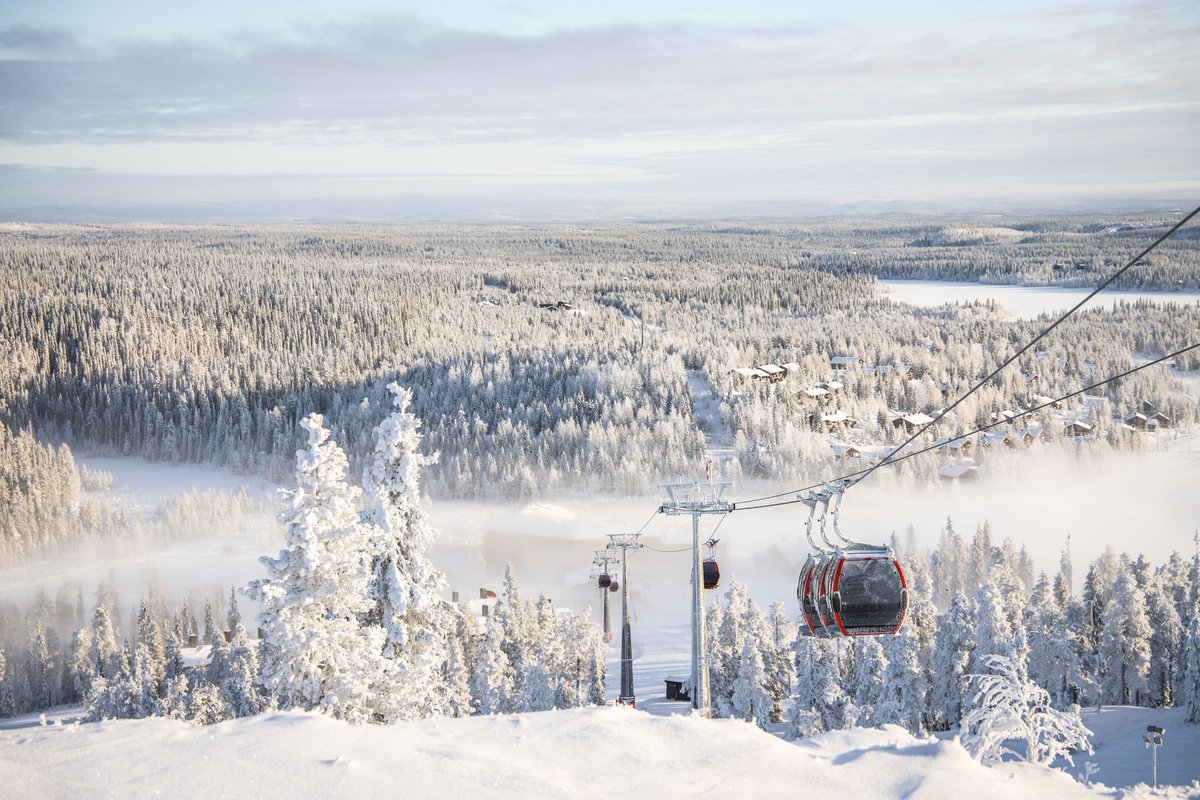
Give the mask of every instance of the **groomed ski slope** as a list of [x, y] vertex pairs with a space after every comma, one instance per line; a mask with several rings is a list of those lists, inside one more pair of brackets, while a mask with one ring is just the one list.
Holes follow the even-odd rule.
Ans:
[[0, 733], [0, 769], [4, 796], [24, 799], [122, 797], [351, 798], [374, 797], [458, 798], [722, 798], [957, 798], [1011, 800], [1018, 798], [1195, 797], [1200, 787], [1175, 787], [1153, 795], [1146, 787], [1118, 790], [1083, 785], [1062, 772], [1019, 763], [987, 768], [972, 760], [955, 740], [917, 739], [897, 727], [833, 732], [794, 745], [739, 721], [652, 715], [616, 706], [519, 715], [434, 720], [386, 727], [354, 727], [314, 713], [281, 712], [201, 727], [164, 719], [128, 720], [89, 724], [39, 724], [37, 717], [9, 721]]

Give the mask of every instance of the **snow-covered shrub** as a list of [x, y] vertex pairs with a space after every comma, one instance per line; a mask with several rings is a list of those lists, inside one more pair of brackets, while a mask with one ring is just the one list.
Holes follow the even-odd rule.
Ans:
[[1030, 680], [1019, 659], [993, 654], [986, 659], [992, 674], [974, 674], [967, 676], [973, 687], [962, 723], [962, 743], [971, 754], [984, 763], [995, 763], [1008, 756], [1044, 765], [1061, 756], [1071, 763], [1074, 752], [1093, 753], [1088, 737], [1091, 733], [1082, 723], [1077, 705], [1068, 711], [1059, 711], [1052, 706], [1049, 694]]

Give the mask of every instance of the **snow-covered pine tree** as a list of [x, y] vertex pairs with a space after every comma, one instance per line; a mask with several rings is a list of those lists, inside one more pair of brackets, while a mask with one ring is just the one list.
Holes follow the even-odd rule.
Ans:
[[751, 603], [744, 585], [732, 580], [726, 593], [726, 604], [719, 629], [714, 632], [715, 640], [710, 667], [710, 695], [713, 715], [721, 718], [734, 716], [733, 699], [734, 685], [738, 674], [747, 634], [745, 622]]
[[218, 631], [211, 603], [207, 599], [205, 603], [204, 620], [204, 630], [201, 638], [202, 643], [211, 643]]
[[99, 675], [97, 660], [94, 653], [92, 630], [88, 627], [82, 627], [73, 634], [69, 668], [77, 695], [81, 699], [86, 697], [90, 693], [92, 681]]
[[1066, 708], [1075, 701], [1071, 681], [1072, 675], [1079, 670], [1067, 623], [1066, 608], [1058, 599], [1057, 588], [1043, 572], [1039, 577], [1034, 587], [1030, 613], [1027, 618], [1026, 626], [1030, 648], [1028, 671], [1033, 680], [1048, 691], [1056, 708]]
[[772, 642], [776, 651], [785, 652], [790, 649], [792, 639], [795, 634], [795, 625], [789, 617], [784, 602], [776, 601], [771, 604], [768, 614], [768, 618], [772, 634]]
[[[510, 562], [506, 567], [502, 593], [502, 601], [497, 603], [491, 619], [499, 626], [501, 635], [500, 644], [512, 671], [511, 678], [513, 686], [510, 698], [514, 704], [521, 692], [529, 663], [533, 658], [537, 640], [537, 623], [535, 610], [524, 598], [516, 578], [514, 566]], [[509, 713], [515, 709], [510, 707], [501, 713]]]
[[97, 674], [110, 680], [115, 678], [126, 669], [125, 652], [121, 645], [114, 626], [110, 612], [110, 607], [106, 599], [99, 598], [92, 622], [92, 645], [94, 649], [93, 655], [96, 665]]
[[[1016, 599], [1006, 596], [1001, 587], [1013, 581], [1000, 580], [998, 575], [994, 575], [981, 586], [976, 594], [975, 638], [976, 642], [972, 657], [972, 670], [978, 673], [987, 669], [988, 657], [994, 655], [1013, 656], [1013, 630], [1009, 606]], [[993, 571], [997, 573], [1008, 572], [1003, 565], [998, 564]]]
[[850, 694], [854, 705], [860, 712], [859, 725], [873, 725], [872, 717], [879, 706], [884, 690], [884, 676], [887, 665], [883, 647], [878, 637], [858, 637], [853, 643], [855, 653], [855, 677]]
[[1146, 612], [1144, 596], [1138, 589], [1131, 569], [1126, 563], [1120, 562], [1110, 598], [1104, 610], [1101, 637], [1101, 660], [1104, 672], [1102, 686], [1107, 702], [1119, 704], [1140, 704], [1147, 690], [1150, 665], [1150, 637], [1152, 632]]
[[1059, 568], [1053, 580], [1053, 593], [1060, 607], [1065, 608], [1073, 592], [1073, 569], [1070, 546], [1070, 535], [1068, 534], [1064, 547], [1060, 557]]
[[[355, 722], [382, 721], [379, 696], [389, 671], [383, 655], [384, 631], [378, 626], [361, 626], [360, 619], [374, 605], [368, 595], [370, 550], [354, 504], [359, 492], [345, 483], [346, 457], [324, 428], [321, 415], [311, 414], [300, 423], [308, 435], [307, 448], [296, 452], [296, 488], [290, 492], [290, 507], [279, 516], [286, 525], [285, 547], [276, 558], [262, 557], [269, 577], [252, 582], [248, 593], [264, 607], [259, 619], [264, 636], [262, 644], [262, 684], [282, 707], [317, 708], [336, 717]], [[210, 698], [198, 698], [194, 716], [212, 717], [221, 704]]]
[[410, 409], [412, 392], [392, 382], [388, 387], [393, 396], [394, 411], [380, 424], [373, 459], [364, 479], [370, 529], [371, 577], [368, 593], [374, 605], [364, 617], [368, 624], [382, 627], [385, 635], [384, 654], [393, 661], [393, 687], [385, 713], [387, 720], [403, 720], [449, 713], [447, 695], [441, 677], [449, 655], [447, 642], [456, 629], [456, 608], [440, 597], [446, 581], [426, 554], [437, 535], [421, 505], [420, 469], [436, 461], [438, 456], [419, 453], [421, 443], [420, 422]]
[[928, 685], [919, 661], [919, 641], [916, 636], [903, 632], [888, 638], [884, 651], [887, 664], [883, 678], [882, 698], [874, 716], [875, 724], [897, 724], [918, 735], [925, 733], [926, 727]]
[[[962, 743], [969, 753], [986, 764], [996, 763], [1006, 755], [1045, 765], [1062, 756], [1071, 764], [1075, 752], [1093, 753], [1088, 737], [1091, 732], [1083, 725], [1076, 705], [1066, 712], [1054, 709], [1045, 690], [1035, 684], [1017, 659], [1000, 655], [988, 656], [988, 673], [970, 675], [971, 691], [966, 713], [962, 721]], [[1011, 749], [1009, 742], [1020, 742], [1020, 749]]]
[[799, 635], [792, 642], [792, 655], [797, 679], [786, 721], [785, 735], [788, 739], [795, 740], [808, 737], [824, 730], [820, 715], [816, 712], [817, 700], [817, 662], [819, 657], [817, 651], [819, 646], [815, 637]]
[[443, 680], [446, 686], [446, 713], [453, 717], [468, 716], [471, 712], [471, 697], [470, 686], [471, 666], [462, 645], [462, 638], [455, 636], [448, 641], [448, 657], [443, 666]]
[[490, 714], [511, 713], [514, 703], [513, 667], [502, 646], [505, 635], [503, 624], [494, 616], [489, 618], [481, 645], [475, 661], [475, 668], [472, 674], [470, 684], [473, 708], [480, 714]]
[[242, 620], [237, 600], [237, 589], [235, 587], [230, 589], [230, 594], [227, 609], [226, 631], [234, 632], [238, 626], [242, 624]]
[[768, 690], [769, 677], [764, 666], [759, 646], [751, 637], [747, 637], [744, 644], [730, 700], [730, 716], [752, 722], [764, 729], [773, 720], [775, 713], [775, 702]]
[[947, 729], [957, 724], [961, 718], [964, 699], [965, 678], [975, 647], [974, 625], [975, 613], [974, 603], [959, 593], [953, 599], [947, 612], [940, 616], [933, 663], [933, 680], [931, 704], [933, 723], [938, 729]]
[[921, 679], [926, 686], [931, 686], [933, 678], [932, 673], [933, 656], [936, 643], [937, 621], [938, 613], [933, 601], [933, 588], [929, 564], [919, 556], [912, 556], [907, 562], [909, 604], [904, 629], [905, 633], [916, 638], [918, 646], [917, 654], [919, 666], [922, 673]]
[[221, 691], [233, 717], [253, 716], [270, 708], [270, 698], [261, 689], [259, 664], [256, 644], [249, 636], [239, 618], [233, 618], [234, 625], [228, 653], [226, 657]]
[[1144, 592], [1149, 624], [1151, 629], [1150, 643], [1150, 662], [1148, 678], [1149, 703], [1154, 706], [1173, 706], [1182, 663], [1178, 660], [1184, 643], [1185, 629], [1167, 589], [1163, 584], [1163, 575], [1159, 573], [1150, 578]]
[[13, 705], [13, 699], [9, 681], [8, 666], [4, 648], [0, 645], [0, 717], [12, 716], [15, 712]]
[[1185, 719], [1191, 723], [1200, 723], [1200, 595], [1195, 595], [1192, 600], [1183, 652], [1184, 669], [1179, 694], [1179, 704], [1185, 708]]

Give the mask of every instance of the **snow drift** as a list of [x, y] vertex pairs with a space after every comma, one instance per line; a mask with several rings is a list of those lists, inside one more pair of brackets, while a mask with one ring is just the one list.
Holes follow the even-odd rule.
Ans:
[[56, 797], [371, 797], [380, 796], [521, 798], [676, 797], [764, 798], [787, 797], [955, 797], [969, 787], [972, 800], [1116, 796], [1111, 791], [1078, 783], [1062, 772], [1015, 762], [991, 769], [975, 762], [955, 740], [918, 739], [897, 727], [832, 732], [792, 744], [740, 721], [652, 715], [623, 708], [606, 707], [517, 715], [432, 720], [393, 726], [352, 726], [315, 713], [281, 712], [200, 727], [161, 718], [42, 726], [29, 717], [26, 726], [0, 731], [0, 770], [6, 794], [29, 799]]

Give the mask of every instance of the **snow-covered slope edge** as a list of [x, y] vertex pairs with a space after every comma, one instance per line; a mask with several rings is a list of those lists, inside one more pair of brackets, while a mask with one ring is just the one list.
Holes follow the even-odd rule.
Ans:
[[317, 714], [296, 712], [268, 714], [202, 727], [160, 718], [74, 725], [31, 726], [0, 731], [0, 777], [13, 797], [234, 797], [263, 798], [384, 796], [521, 798], [680, 797], [764, 798], [787, 797], [959, 797], [968, 790], [972, 800], [1133, 796], [1140, 794], [1085, 787], [1059, 771], [1017, 763], [991, 769], [974, 762], [956, 742], [915, 738], [898, 727], [833, 732], [794, 745], [739, 721], [677, 716], [659, 717], [627, 709], [607, 707], [518, 715], [433, 720], [393, 726], [351, 726]]

